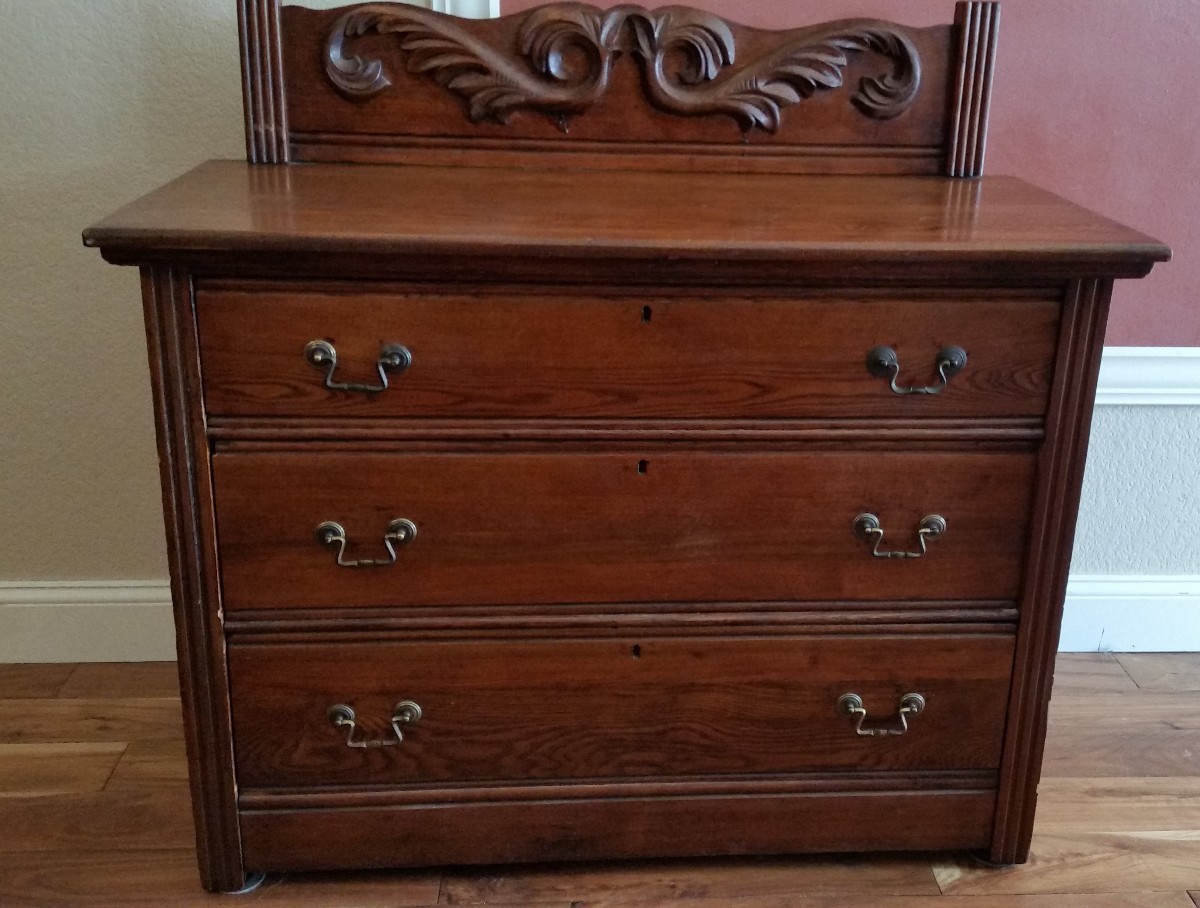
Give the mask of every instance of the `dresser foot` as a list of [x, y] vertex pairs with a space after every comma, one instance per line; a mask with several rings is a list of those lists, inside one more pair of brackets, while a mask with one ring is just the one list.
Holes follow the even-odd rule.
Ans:
[[266, 873], [248, 873], [241, 888], [233, 890], [227, 890], [225, 894], [232, 895], [245, 895], [254, 892], [262, 885], [266, 878]]
[[991, 859], [989, 851], [983, 850], [978, 850], [969, 852], [969, 853], [974, 862], [988, 868], [997, 870], [1008, 869], [1018, 866], [1018, 863], [1012, 863], [998, 862]]

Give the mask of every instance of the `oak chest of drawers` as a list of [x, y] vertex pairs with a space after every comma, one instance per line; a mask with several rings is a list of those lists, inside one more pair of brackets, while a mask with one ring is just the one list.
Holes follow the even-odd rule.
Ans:
[[249, 163], [210, 162], [87, 231], [108, 260], [142, 268], [200, 862], [206, 887], [236, 890], [252, 871], [825, 850], [977, 849], [997, 863], [1026, 859], [1055, 649], [1107, 305], [1114, 278], [1141, 276], [1169, 253], [1159, 244], [1012, 178], [980, 178], [996, 19], [995, 3], [961, 3], [955, 25], [923, 30], [859, 19], [771, 34], [733, 26], [706, 12], [560, 5], [481, 24], [387, 3], [318, 13], [262, 0], [241, 5]]

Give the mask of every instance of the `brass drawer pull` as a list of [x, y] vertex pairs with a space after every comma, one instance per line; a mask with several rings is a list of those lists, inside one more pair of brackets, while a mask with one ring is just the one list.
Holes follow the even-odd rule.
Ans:
[[338, 704], [330, 707], [327, 713], [328, 720], [336, 728], [346, 729], [346, 746], [353, 748], [371, 748], [395, 746], [403, 742], [404, 738], [401, 725], [418, 723], [422, 715], [421, 707], [413, 701], [405, 700], [395, 705], [391, 718], [391, 727], [394, 735], [394, 739], [365, 739], [355, 740], [356, 727], [356, 715], [353, 708], [344, 704]]
[[339, 523], [332, 521], [324, 521], [316, 527], [315, 535], [318, 542], [324, 545], [338, 547], [336, 563], [339, 567], [357, 568], [389, 566], [397, 562], [396, 546], [410, 543], [417, 536], [417, 527], [411, 520], [401, 518], [391, 521], [383, 538], [389, 556], [384, 559], [372, 559], [350, 560], [344, 559], [347, 542], [345, 529]]
[[372, 394], [387, 390], [389, 386], [388, 372], [401, 373], [412, 365], [412, 353], [405, 347], [398, 344], [386, 344], [381, 349], [376, 363], [379, 379], [379, 385], [368, 385], [359, 383], [334, 381], [334, 376], [337, 366], [337, 355], [335, 347], [325, 340], [313, 340], [306, 345], [304, 352], [305, 358], [314, 369], [326, 371], [324, 385], [327, 389], [357, 392]]
[[878, 737], [904, 735], [908, 730], [908, 718], [922, 712], [926, 704], [924, 696], [918, 693], [909, 693], [900, 698], [897, 718], [900, 725], [880, 726], [864, 728], [864, 723], [868, 717], [862, 698], [857, 693], [848, 693], [841, 696], [837, 702], [837, 710], [839, 714], [856, 719], [855, 731], [858, 736]]
[[874, 347], [867, 355], [866, 365], [869, 372], [874, 376], [889, 379], [891, 392], [898, 395], [907, 395], [918, 394], [931, 395], [938, 394], [947, 387], [950, 378], [962, 371], [967, 363], [967, 353], [963, 348], [956, 346], [947, 346], [939, 351], [935, 367], [940, 383], [932, 386], [916, 386], [902, 387], [897, 384], [900, 368], [898, 356], [894, 348], [886, 346]]
[[920, 558], [927, 554], [927, 542], [941, 537], [947, 531], [947, 523], [944, 517], [935, 514], [924, 517], [919, 526], [917, 536], [920, 549], [918, 552], [881, 550], [884, 538], [884, 531], [877, 516], [870, 513], [864, 513], [857, 516], [852, 524], [855, 535], [868, 540], [873, 540], [872, 555], [878, 558], [904, 558], [909, 559]]

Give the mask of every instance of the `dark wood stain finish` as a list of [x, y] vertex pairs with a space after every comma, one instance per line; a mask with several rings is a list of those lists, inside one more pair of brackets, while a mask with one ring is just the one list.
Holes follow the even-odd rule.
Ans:
[[[762, 417], [766, 418], [948, 416], [1043, 417], [1048, 397], [1060, 300], [760, 299], [695, 299], [639, 295], [591, 297], [555, 293], [539, 296], [313, 293], [301, 283], [277, 290], [197, 291], [207, 410], [217, 416], [367, 417]], [[389, 380], [390, 392], [372, 395], [325, 389], [325, 373], [308, 364], [302, 352], [312, 340], [335, 341], [338, 380], [377, 384], [376, 364], [382, 345], [400, 342], [413, 353], [412, 366]], [[885, 344], [898, 351], [904, 385], [935, 386], [939, 350], [952, 343], [969, 351], [968, 367], [953, 377], [947, 393], [898, 398], [864, 366], [868, 351]], [[259, 315], [266, 305], [277, 318], [264, 326]], [[1003, 338], [995, 337], [996, 323], [1015, 326]]]
[[281, 35], [282, 21], [282, 5], [280, 0], [237, 0], [242, 58], [242, 74], [247, 156], [250, 163], [287, 163], [290, 159], [287, 112], [284, 90]]
[[1023, 616], [1018, 631], [1017, 652], [997, 813], [997, 826], [990, 852], [993, 860], [1000, 863], [1023, 863], [1028, 859], [1052, 683], [1052, 667], [1060, 629], [1082, 480], [1112, 284], [1109, 280], [1080, 280], [1071, 285], [1065, 309], [1054, 396], [1047, 422], [1048, 436], [1044, 448], [1033, 513], [1035, 532], [1022, 595]]
[[158, 259], [190, 263], [200, 275], [212, 275], [212, 255], [219, 252], [223, 273], [326, 279], [343, 276], [361, 283], [396, 277], [442, 287], [445, 283], [608, 286], [655, 295], [677, 286], [717, 287], [734, 297], [745, 287], [795, 292], [817, 286], [886, 288], [928, 294], [935, 289], [1053, 287], [1061, 299], [1067, 280], [1087, 273], [1139, 278], [1170, 254], [1164, 245], [1013, 177], [985, 177], [977, 182], [885, 176], [784, 176], [764, 174], [446, 167], [433, 153], [422, 166], [258, 166], [229, 161], [210, 161], [99, 222], [84, 237], [116, 264]]
[[612, 858], [635, 858], [653, 854], [665, 857], [855, 851], [864, 850], [864, 830], [870, 830], [871, 847], [880, 850], [938, 850], [987, 845], [995, 802], [994, 789], [908, 790], [888, 792], [786, 793], [768, 790], [763, 793], [673, 797], [667, 788], [657, 796], [550, 799], [510, 803], [481, 800], [457, 805], [417, 805], [263, 810], [249, 808], [241, 813], [247, 864], [272, 871], [426, 865], [589, 860], [600, 854]]
[[950, 177], [977, 177], [983, 174], [988, 119], [993, 78], [1000, 11], [999, 3], [972, 0], [957, 4], [955, 25], [959, 40], [951, 106], [951, 127], [946, 159], [945, 174]]
[[[217, 453], [213, 463], [220, 520], [219, 546], [226, 611], [328, 607], [602, 602], [968, 599], [1015, 600], [1019, 590], [1035, 457], [1029, 454], [678, 453], [592, 453], [415, 455], [406, 453], [318, 454], [297, 448], [288, 453]], [[351, 569], [337, 566], [335, 549], [318, 543], [314, 530], [324, 521], [336, 521], [347, 530], [347, 559], [385, 559], [384, 531], [395, 518], [413, 520], [419, 531], [391, 566]], [[949, 527], [921, 559], [874, 559], [870, 542], [855, 535], [852, 523], [864, 511], [879, 515], [888, 549], [916, 550], [918, 524], [929, 513], [944, 516]]]
[[154, 404], [178, 650], [178, 663], [201, 879], [206, 888], [224, 890], [240, 888], [244, 878], [240, 849], [240, 834], [235, 805], [235, 782], [224, 641], [219, 610], [219, 584], [216, 572], [209, 447], [205, 444], [205, 422], [199, 394], [200, 381], [190, 278], [185, 274], [162, 268], [143, 268], [142, 289]]
[[[141, 266], [201, 877], [206, 889], [236, 890], [250, 871], [594, 858], [977, 847], [1002, 864], [1028, 857], [1051, 679], [1108, 300], [1114, 279], [1141, 276], [1170, 253], [1162, 244], [1019, 181], [981, 174], [999, 14], [995, 2], [960, 2], [954, 25], [920, 30], [860, 19], [771, 33], [729, 24], [707, 12], [562, 4], [477, 23], [390, 4], [316, 12], [265, 0], [239, 2], [248, 163], [211, 162], [91, 227], [84, 238], [111, 262]], [[423, 708], [400, 746], [349, 748], [328, 707], [352, 706], [362, 735], [384, 739], [395, 704], [408, 698]], [[866, 366], [872, 347], [893, 346], [900, 360], [897, 389], [940, 386], [938, 355], [949, 344], [967, 349], [967, 365], [934, 394], [897, 394]], [[384, 528], [402, 517], [418, 530], [389, 567], [338, 567], [316, 524], [343, 524], [349, 560], [384, 558]], [[875, 558], [851, 525], [865, 511], [880, 516], [886, 550], [916, 551], [920, 521], [940, 513], [948, 525], [922, 558]], [[874, 723], [894, 723], [904, 694], [926, 695], [906, 734], [860, 738], [836, 702], [858, 692]], [[312, 340], [337, 351], [336, 382], [375, 383], [384, 345], [402, 344], [384, 391], [329, 389], [304, 352]]]
[[[604, 641], [561, 639], [488, 645], [475, 642], [257, 645], [248, 640], [230, 649], [240, 789], [368, 785], [381, 786], [532, 780], [797, 773], [818, 771], [994, 769], [997, 765], [1013, 651], [1011, 637], [736, 638], [701, 641], [646, 636]], [[359, 714], [366, 736], [387, 738], [390, 713], [397, 702], [412, 699], [424, 712], [396, 747], [351, 748], [325, 715], [330, 706], [346, 702]], [[855, 735], [854, 722], [836, 711], [837, 698], [850, 691], [862, 695], [874, 724], [894, 724], [898, 699], [913, 690], [925, 696], [928, 706], [911, 720], [912, 734], [874, 738]]]
[[432, 149], [445, 149], [462, 162], [538, 160], [606, 167], [651, 167], [665, 155], [680, 163], [696, 159], [725, 170], [787, 169], [794, 172], [940, 173], [947, 139], [949, 69], [954, 51], [953, 27], [909, 29], [876, 20], [852, 19], [778, 33], [746, 28], [697, 9], [648, 10], [628, 4], [606, 11], [583, 3], [561, 3], [487, 22], [457, 21], [406, 6], [374, 4], [362, 11], [282, 9], [291, 152], [297, 160], [405, 162]]

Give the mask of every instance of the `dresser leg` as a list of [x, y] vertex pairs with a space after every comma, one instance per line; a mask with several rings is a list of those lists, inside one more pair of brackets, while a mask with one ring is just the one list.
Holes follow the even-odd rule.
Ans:
[[258, 889], [262, 885], [266, 878], [266, 874], [259, 872], [257, 873], [247, 873], [243, 884], [240, 888], [225, 890], [225, 893], [229, 895], [243, 895], [251, 893]]
[[1011, 868], [1023, 863], [1027, 860], [1027, 854], [1020, 859], [1011, 863], [1001, 860], [994, 860], [991, 851], [979, 849], [970, 852], [970, 856], [976, 863], [989, 868], [998, 870]]

